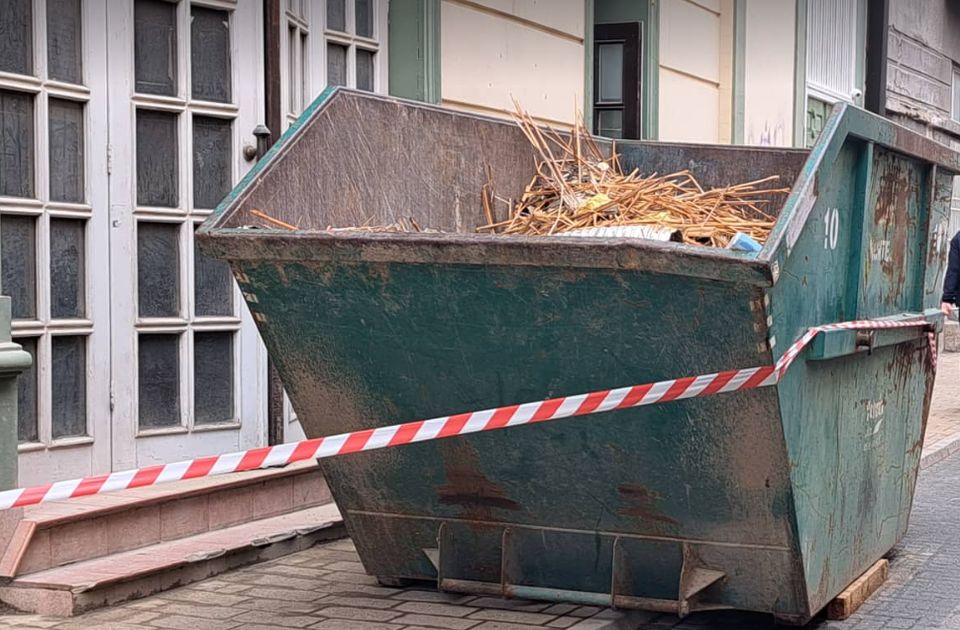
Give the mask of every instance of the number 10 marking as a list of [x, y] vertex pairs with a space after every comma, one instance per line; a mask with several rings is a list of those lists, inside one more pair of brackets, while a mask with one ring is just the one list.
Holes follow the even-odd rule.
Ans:
[[824, 219], [825, 228], [824, 241], [824, 248], [830, 250], [835, 250], [838, 244], [839, 232], [839, 215], [838, 208], [827, 208]]

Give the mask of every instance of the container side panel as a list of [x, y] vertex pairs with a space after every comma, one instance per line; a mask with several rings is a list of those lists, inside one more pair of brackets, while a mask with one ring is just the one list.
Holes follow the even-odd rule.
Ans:
[[800, 534], [811, 612], [817, 611], [898, 542], [902, 522], [909, 512], [910, 502], [904, 500], [904, 489], [912, 485], [915, 471], [908, 466], [922, 447], [922, 425], [928, 394], [925, 372], [928, 359], [925, 339], [827, 361], [796, 364], [780, 388], [784, 417], [792, 413], [786, 428]]
[[860, 254], [863, 199], [856, 181], [856, 173], [864, 167], [865, 145], [852, 140], [837, 155], [835, 162], [816, 173], [812, 194], [807, 201], [811, 206], [804, 226], [789, 257], [780, 270], [776, 286], [771, 289], [767, 308], [773, 325], [771, 330], [774, 356], [778, 356], [810, 326], [852, 319], [856, 316], [856, 303], [850, 304], [849, 294], [856, 291], [859, 284], [858, 268], [854, 261]]
[[[681, 376], [770, 363], [759, 293], [753, 287], [635, 272], [525, 267], [306, 262], [302, 263], [242, 263], [243, 291], [257, 299], [250, 304], [308, 435], [316, 436]], [[767, 389], [646, 407], [363, 453], [325, 461], [327, 479], [348, 522], [356, 512], [366, 524], [354, 530], [369, 570], [424, 578], [421, 548], [401, 552], [397, 549], [426, 535], [368, 521], [389, 517], [540, 527], [550, 549], [558, 549], [550, 531], [607, 532], [777, 550], [790, 558], [795, 546], [786, 461], [775, 391]], [[535, 559], [546, 552], [520, 536], [516, 548], [520, 579], [553, 571], [574, 572], [557, 558]], [[601, 573], [584, 570], [563, 588], [595, 589]], [[570, 562], [586, 565], [607, 556], [586, 546]], [[474, 552], [466, 545], [440, 551], [455, 565]], [[408, 559], [401, 567], [390, 557], [401, 553]], [[796, 574], [783, 577], [794, 589]]]
[[[825, 361], [806, 361], [802, 354], [779, 387], [810, 613], [816, 612], [896, 543], [904, 531], [911, 502], [932, 380], [927, 341], [923, 336], [908, 342]], [[918, 313], [938, 303], [933, 286], [941, 275], [935, 259], [931, 279], [929, 246], [947, 211], [931, 200], [944, 195], [942, 183], [934, 187], [929, 164], [880, 145], [847, 135], [846, 118], [834, 118], [828, 145], [814, 149], [814, 155], [824, 156], [794, 214], [801, 219], [787, 228], [788, 255], [782, 258], [778, 282], [768, 293], [775, 355], [780, 355], [806, 329], [817, 324]]]
[[[532, 147], [517, 126], [509, 121], [498, 121], [401, 101], [337, 90], [333, 93], [263, 170], [238, 199], [226, 220], [225, 226], [264, 225], [247, 213], [254, 208], [302, 229], [389, 224], [402, 217], [412, 217], [421, 227], [453, 232], [471, 232], [486, 222], [481, 205], [481, 190], [490, 175], [499, 197], [516, 200], [535, 172]], [[502, 220], [508, 216], [503, 203], [497, 209]]]
[[[851, 143], [838, 152], [834, 163], [816, 173], [807, 201], [811, 206], [802, 232], [798, 235], [791, 255], [783, 265], [776, 285], [768, 293], [767, 310], [771, 327], [770, 343], [776, 356], [780, 356], [800, 334], [812, 325], [846, 320], [854, 315], [848, 294], [850, 285], [857, 287], [856, 254], [860, 249], [861, 233], [854, 226], [860, 224], [863, 202], [854, 176], [868, 158], [863, 144]], [[810, 416], [824, 422], [836, 417], [836, 409], [824, 410], [810, 394], [803, 377], [795, 375], [801, 365], [795, 363], [783, 384], [778, 387], [786, 442], [790, 460], [789, 469], [794, 485], [796, 525], [804, 552], [805, 602], [818, 583], [822, 567], [811, 557], [810, 548], [830, 525], [829, 516], [835, 509], [833, 487], [824, 485], [836, 476], [836, 433], [822, 427], [818, 430], [809, 423]]]
[[860, 283], [858, 312], [863, 316], [879, 316], [922, 310], [922, 286], [926, 264], [922, 250], [926, 244], [927, 218], [927, 201], [930, 188], [926, 177], [930, 167], [891, 151], [878, 147], [874, 151], [871, 187], [866, 208], [864, 244], [866, 249], [862, 254], [863, 266]]
[[[954, 174], [938, 167], [933, 176], [933, 181], [927, 238], [923, 304], [924, 308], [935, 308], [939, 303], [942, 296], [943, 276], [945, 272], [950, 238], [949, 227], [951, 212], [951, 201], [954, 183]], [[901, 510], [897, 539], [901, 538], [906, 531], [912, 506], [922, 448], [912, 448], [907, 452], [905, 468], [906, 477], [902, 488], [901, 504], [906, 508]], [[933, 379], [928, 373], [919, 433], [915, 436], [921, 445], [925, 433], [932, 397]]]
[[[664, 175], [690, 169], [700, 185], [707, 189], [741, 184], [776, 175], [777, 179], [762, 185], [773, 188], [790, 188], [800, 172], [809, 153], [805, 150], [777, 150], [731, 146], [658, 143], [635, 141], [623, 141], [616, 144], [623, 170], [627, 172], [638, 169], [641, 174], [648, 175], [657, 174]], [[764, 209], [770, 216], [777, 217], [788, 194], [784, 193], [756, 198], [768, 202]]]
[[950, 240], [953, 234], [949, 231], [955, 175], [939, 167], [933, 177], [932, 204], [930, 208], [929, 231], [926, 252], [923, 304], [925, 308], [935, 308], [940, 302], [942, 296], [943, 278], [945, 272]]

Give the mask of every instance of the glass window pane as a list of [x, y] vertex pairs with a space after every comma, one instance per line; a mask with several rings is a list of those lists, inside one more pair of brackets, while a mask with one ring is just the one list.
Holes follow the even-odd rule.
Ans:
[[0, 217], [0, 291], [11, 298], [12, 306], [12, 315], [14, 319], [36, 319], [36, 217], [5, 214]]
[[345, 6], [345, 0], [327, 0], [327, 29], [344, 32], [346, 29]]
[[952, 87], [953, 93], [953, 105], [952, 118], [956, 121], [960, 121], [960, 69], [955, 68], [953, 72], [953, 83]]
[[337, 85], [343, 86], [346, 85], [346, 63], [347, 49], [345, 46], [329, 43], [327, 45], [327, 83], [332, 86]]
[[14, 337], [14, 342], [20, 344], [24, 351], [28, 352], [33, 359], [30, 367], [19, 375], [17, 380], [18, 394], [18, 442], [39, 442], [37, 406], [38, 395], [37, 390], [37, 354], [38, 338], [34, 337]]
[[136, 0], [134, 33], [135, 43], [135, 91], [143, 93], [169, 95], [177, 95], [177, 52], [176, 3], [159, 0]]
[[0, 195], [20, 197], [34, 197], [34, 95], [18, 92], [0, 90]]
[[374, 90], [374, 52], [357, 48], [356, 53], [356, 86], [358, 89], [372, 91]]
[[180, 425], [179, 335], [161, 334], [141, 334], [138, 340], [138, 420], [140, 428], [145, 429]]
[[202, 424], [222, 422], [234, 420], [234, 391], [233, 332], [194, 332], [194, 354], [195, 376], [194, 382], [195, 402], [195, 424]]
[[79, 203], [84, 201], [84, 107], [82, 103], [54, 98], [49, 98], [49, 140], [50, 198], [54, 201], [75, 202]]
[[622, 138], [623, 132], [623, 114], [622, 110], [597, 110], [598, 118], [597, 131], [598, 135], [609, 138]]
[[82, 16], [80, 0], [47, 0], [47, 61], [49, 78], [76, 84], [82, 83]]
[[301, 110], [297, 87], [300, 82], [300, 76], [303, 70], [297, 62], [299, 50], [298, 43], [298, 29], [291, 25], [288, 29], [288, 66], [289, 70], [288, 75], [288, 108], [291, 113], [298, 114]]
[[29, 75], [33, 74], [32, 0], [3, 0], [2, 7], [0, 11], [0, 71], [10, 72]]
[[360, 36], [373, 38], [373, 28], [374, 30], [373, 0], [356, 0], [355, 9], [355, 18], [356, 34]]
[[50, 269], [51, 317], [56, 319], [61, 318], [81, 318], [85, 316], [85, 222], [81, 220], [61, 219], [50, 218]]
[[137, 204], [143, 206], [177, 207], [179, 201], [178, 172], [178, 151], [177, 114], [148, 110], [137, 110], [136, 160], [137, 180]]
[[623, 43], [612, 43], [598, 45], [599, 73], [599, 102], [622, 102], [623, 72]]
[[229, 13], [225, 11], [193, 6], [191, 10], [192, 17], [191, 30], [191, 82], [192, 96], [196, 99], [220, 102], [231, 102], [231, 73]]
[[52, 336], [51, 341], [51, 377], [53, 385], [51, 406], [52, 434], [53, 439], [65, 437], [82, 436], [87, 434], [86, 385], [86, 336]]
[[310, 57], [308, 46], [308, 34], [305, 32], [300, 32], [300, 37], [299, 41], [300, 47], [299, 62], [297, 77], [299, 81], [299, 94], [298, 113], [303, 110], [305, 105], [310, 99], [309, 77]]
[[233, 299], [233, 278], [228, 262], [206, 257], [195, 244], [195, 281], [194, 285], [195, 311], [195, 316], [234, 316]]
[[193, 116], [193, 203], [196, 208], [214, 209], [230, 190], [232, 182], [231, 166], [232, 162], [232, 120], [211, 117]]
[[137, 247], [138, 313], [140, 317], [169, 317], [179, 315], [179, 224], [139, 222], [137, 226]]

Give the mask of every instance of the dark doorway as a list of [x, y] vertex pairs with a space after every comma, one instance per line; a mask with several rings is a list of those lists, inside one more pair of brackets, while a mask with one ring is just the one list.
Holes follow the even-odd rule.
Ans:
[[641, 88], [642, 84], [641, 43], [641, 25], [637, 21], [628, 23], [598, 24], [594, 27], [594, 48], [593, 125], [595, 134], [612, 138], [637, 139], [641, 138]]

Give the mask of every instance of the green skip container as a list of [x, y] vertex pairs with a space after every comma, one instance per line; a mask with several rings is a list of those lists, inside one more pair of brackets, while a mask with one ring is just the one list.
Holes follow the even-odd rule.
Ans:
[[[837, 105], [812, 150], [617, 141], [624, 170], [663, 174], [690, 168], [704, 186], [730, 185], [777, 174], [792, 191], [770, 200], [778, 222], [760, 254], [626, 238], [513, 237], [474, 233], [485, 222], [480, 192], [490, 173], [501, 198], [518, 198], [534, 171], [534, 151], [514, 123], [336, 87], [324, 92], [232, 192], [198, 233], [203, 251], [229, 262], [308, 438], [554, 397], [772, 363], [810, 326], [857, 319], [925, 317], [939, 330], [940, 287], [947, 252], [949, 199], [960, 156], [943, 146], [853, 106]], [[323, 460], [322, 467], [366, 570], [386, 585], [428, 580], [441, 590], [677, 613], [726, 608], [769, 613], [788, 623], [804, 623], [897, 543], [907, 529], [936, 368], [925, 331], [899, 329], [873, 332], [835, 331], [819, 336], [776, 386], [438, 440]], [[386, 224], [407, 216], [442, 233], [367, 233], [331, 231], [327, 227]], [[299, 227], [294, 231], [266, 228], [253, 209]]]

